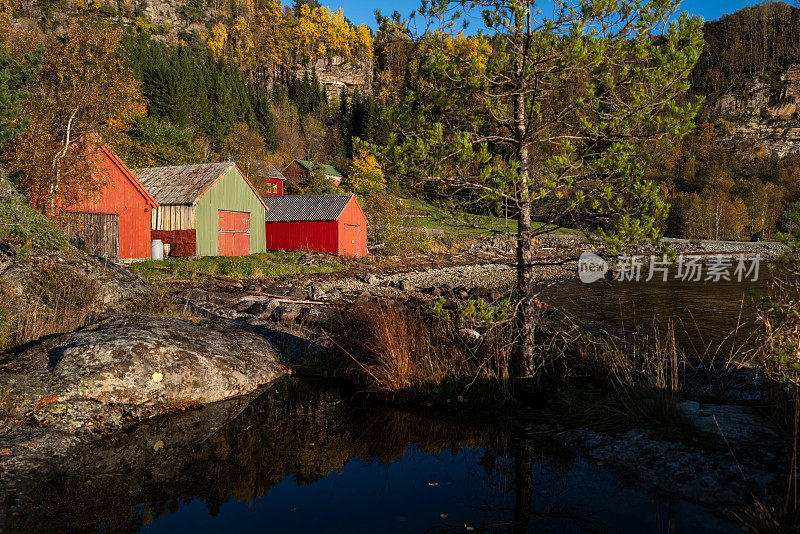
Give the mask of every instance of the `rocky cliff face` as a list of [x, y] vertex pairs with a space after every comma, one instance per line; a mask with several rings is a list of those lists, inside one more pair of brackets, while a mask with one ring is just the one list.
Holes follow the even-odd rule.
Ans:
[[363, 94], [371, 93], [373, 78], [373, 63], [371, 58], [365, 58], [357, 60], [352, 60], [339, 56], [330, 56], [305, 65], [296, 65], [289, 70], [295, 78], [302, 78], [307, 72], [309, 76], [315, 73], [324, 89], [329, 100], [338, 98], [343, 88], [351, 94], [357, 91]]
[[[34, 21], [47, 31], [60, 35], [64, 34], [69, 20], [79, 13], [88, 10], [96, 15], [129, 27], [134, 27], [153, 33], [153, 39], [177, 46], [182, 41], [190, 41], [192, 35], [196, 36], [211, 23], [230, 19], [223, 5], [209, 0], [137, 0], [112, 2], [100, 0], [67, 0], [56, 9], [41, 0], [21, 0], [17, 7], [17, 12], [20, 17], [16, 22], [21, 22], [22, 16]], [[321, 58], [316, 61], [292, 66], [282, 72], [274, 68], [259, 68], [257, 76], [269, 85], [285, 73], [301, 79], [305, 73], [316, 74], [329, 99], [338, 98], [344, 88], [351, 94], [357, 91], [363, 94], [372, 94], [373, 66], [372, 58], [350, 59], [335, 55]]]
[[759, 76], [754, 77], [751, 83], [738, 90], [726, 92], [720, 97], [708, 103], [710, 115], [727, 119], [735, 123], [735, 130], [729, 140], [734, 141], [744, 141], [783, 157], [800, 151], [800, 64], [795, 64], [785, 70], [776, 81]]

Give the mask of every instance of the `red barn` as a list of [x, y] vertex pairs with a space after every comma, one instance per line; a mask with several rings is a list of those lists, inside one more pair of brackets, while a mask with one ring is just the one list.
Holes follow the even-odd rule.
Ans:
[[273, 164], [263, 160], [254, 160], [250, 167], [250, 175], [254, 185], [258, 188], [262, 190], [265, 196], [280, 196], [284, 194], [284, 186], [285, 177]]
[[113, 259], [126, 260], [149, 259], [151, 254], [151, 234], [150, 229], [151, 211], [159, 206], [156, 201], [114, 152], [103, 144], [89, 153], [94, 178], [105, 182], [103, 189], [95, 196], [68, 207], [59, 224], [73, 243], [93, 254]]
[[268, 176], [267, 181], [267, 189], [265, 193], [268, 196], [283, 196], [283, 184], [286, 179], [271, 163], [267, 163], [267, 172]]
[[307, 195], [267, 196], [262, 198], [268, 208], [266, 215], [266, 249], [271, 250], [296, 250], [324, 252], [353, 257], [361, 257], [367, 254], [367, 219], [354, 194], [330, 194], [328, 195]]

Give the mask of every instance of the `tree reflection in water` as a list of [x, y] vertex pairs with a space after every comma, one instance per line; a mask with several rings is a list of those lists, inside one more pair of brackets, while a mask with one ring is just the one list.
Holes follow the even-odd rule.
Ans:
[[[351, 398], [346, 390], [307, 380], [283, 379], [254, 399], [240, 399], [140, 425], [128, 433], [93, 446], [29, 488], [26, 506], [6, 526], [7, 532], [121, 532], [194, 530], [219, 515], [212, 529], [237, 525], [261, 525], [277, 531], [298, 530], [311, 526], [336, 531], [463, 531], [466, 525], [477, 530], [523, 532], [544, 528], [560, 531], [595, 531], [651, 525], [653, 530], [670, 530], [673, 519], [682, 515], [691, 525], [699, 513], [710, 527], [728, 526], [697, 507], [683, 503], [663, 517], [650, 498], [619, 486], [614, 478], [576, 456], [556, 441], [470, 416], [445, 416], [366, 405]], [[303, 514], [284, 513], [295, 503]], [[201, 501], [207, 510], [196, 508]]]

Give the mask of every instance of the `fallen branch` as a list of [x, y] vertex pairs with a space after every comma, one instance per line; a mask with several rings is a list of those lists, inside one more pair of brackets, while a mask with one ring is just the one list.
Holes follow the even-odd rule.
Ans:
[[330, 303], [319, 301], [296, 299], [290, 297], [266, 294], [262, 296], [246, 296], [241, 298], [239, 302], [249, 301], [256, 302], [261, 302], [271, 300], [279, 302], [318, 305], [327, 305]]

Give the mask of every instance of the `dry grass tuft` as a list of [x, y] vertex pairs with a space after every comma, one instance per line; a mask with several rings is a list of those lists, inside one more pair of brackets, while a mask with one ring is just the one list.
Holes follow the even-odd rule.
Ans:
[[168, 287], [157, 284], [153, 284], [147, 294], [132, 300], [127, 304], [126, 309], [131, 312], [148, 314], [163, 317], [170, 317], [186, 319], [194, 322], [196, 320], [201, 318], [193, 312], [190, 306], [187, 302], [179, 300], [171, 291]]
[[97, 288], [90, 280], [66, 267], [55, 265], [43, 267], [36, 278], [27, 284], [26, 292], [35, 298], [31, 301], [19, 303], [13, 320], [8, 322], [9, 334], [6, 347], [21, 345], [51, 335], [73, 331], [90, 323], [96, 315]]
[[761, 534], [782, 534], [786, 533], [797, 532], [800, 524], [800, 518], [797, 510], [785, 507], [777, 507], [766, 504], [760, 499], [756, 498], [752, 504], [741, 511], [733, 514], [741, 525], [743, 530]]
[[464, 392], [479, 381], [501, 384], [509, 351], [503, 344], [503, 332], [497, 331], [486, 335], [478, 342], [471, 342], [460, 333], [456, 325], [442, 318], [426, 315], [419, 310], [388, 303], [372, 303], [351, 309], [342, 315], [341, 339], [339, 345], [349, 357], [352, 369], [363, 378], [369, 390], [387, 393], [439, 393], [442, 388], [456, 385]]
[[678, 438], [696, 433], [679, 408], [681, 367], [683, 360], [677, 348], [673, 327], [669, 325], [666, 332], [655, 332], [635, 342], [608, 336], [601, 337], [580, 333], [558, 336], [559, 352], [551, 365], [550, 375], [558, 385], [555, 395], [551, 397], [551, 404], [565, 419], [577, 424], [589, 424], [593, 427], [609, 433], [617, 433], [636, 427], [667, 429]]

